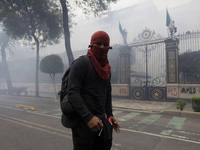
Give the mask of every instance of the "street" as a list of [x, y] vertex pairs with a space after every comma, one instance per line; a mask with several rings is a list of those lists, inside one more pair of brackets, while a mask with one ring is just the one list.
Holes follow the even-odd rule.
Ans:
[[[22, 97], [0, 95], [0, 140], [1, 138], [0, 147], [1, 150], [55, 150], [72, 150], [72, 141], [70, 129], [65, 128], [61, 125], [60, 118], [61, 113], [60, 110], [59, 102], [50, 100]], [[114, 133], [113, 136], [113, 143], [112, 150], [175, 150], [179, 149], [186, 150], [195, 150], [200, 149], [200, 119], [170, 116], [157, 113], [151, 113], [126, 109], [113, 108], [114, 115], [122, 127], [120, 134]]]

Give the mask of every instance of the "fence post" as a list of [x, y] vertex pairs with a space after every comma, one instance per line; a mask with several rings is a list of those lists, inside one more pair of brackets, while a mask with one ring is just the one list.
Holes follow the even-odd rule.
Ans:
[[[179, 81], [178, 64], [178, 49], [179, 39], [168, 39], [166, 40], [165, 41], [166, 59], [166, 74], [167, 92], [167, 98], [169, 97], [178, 98], [178, 85]], [[177, 93], [175, 96], [174, 93]]]
[[120, 50], [120, 70], [119, 83], [121, 84], [125, 84], [129, 85], [129, 96], [128, 96], [130, 99], [130, 55], [131, 47], [127, 45], [125, 45], [121, 47]]

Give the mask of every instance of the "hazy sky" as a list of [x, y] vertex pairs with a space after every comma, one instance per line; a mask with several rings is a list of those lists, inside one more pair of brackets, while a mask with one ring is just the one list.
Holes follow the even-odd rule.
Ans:
[[[159, 10], [166, 9], [167, 6], [169, 8], [174, 7], [180, 5], [182, 5], [190, 2], [192, 0], [153, 0], [154, 3]], [[137, 4], [140, 3], [147, 1], [148, 0], [121, 0], [119, 1], [115, 4], [111, 4], [111, 10], [115, 10], [127, 7], [131, 5]]]

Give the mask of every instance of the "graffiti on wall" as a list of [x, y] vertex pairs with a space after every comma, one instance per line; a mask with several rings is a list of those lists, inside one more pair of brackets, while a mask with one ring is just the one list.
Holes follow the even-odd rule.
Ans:
[[126, 95], [127, 93], [127, 92], [126, 88], [120, 88], [119, 91], [120, 95]]
[[196, 93], [196, 88], [194, 87], [189, 87], [185, 88], [185, 87], [181, 89], [181, 93], [185, 93], [194, 94]]
[[178, 94], [178, 88], [167, 88], [167, 92], [169, 96], [177, 96]]

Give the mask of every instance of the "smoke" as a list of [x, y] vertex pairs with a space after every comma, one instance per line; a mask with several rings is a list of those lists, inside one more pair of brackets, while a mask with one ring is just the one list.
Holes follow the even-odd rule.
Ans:
[[[124, 30], [125, 28], [128, 33], [127, 36], [127, 43], [130, 44], [132, 43], [134, 38], [137, 38], [139, 33], [140, 33], [146, 28], [154, 30], [156, 34], [159, 34], [163, 37], [167, 37], [168, 33], [166, 25], [166, 6], [171, 17], [175, 22], [178, 32], [177, 34], [184, 32], [190, 31], [194, 30], [195, 31], [200, 28], [200, 19], [199, 6], [200, 2], [196, 0], [162, 0], [164, 1], [156, 0], [135, 0], [137, 1], [127, 0], [126, 2], [121, 0], [116, 4], [111, 5], [109, 11], [101, 16], [101, 18], [96, 18], [92, 16], [87, 19], [83, 17], [79, 17], [76, 21], [77, 25], [72, 28], [71, 38], [71, 42], [72, 50], [74, 54], [74, 58], [87, 53], [88, 46], [90, 42], [91, 35], [95, 32], [99, 30], [103, 30], [107, 32], [110, 36], [110, 40], [111, 46], [118, 44], [123, 44], [123, 39], [119, 30], [119, 20]], [[35, 61], [36, 51], [31, 49], [32, 47], [22, 45], [18, 44], [15, 51], [13, 56], [8, 58], [12, 81], [15, 82], [34, 82], [35, 78]], [[67, 61], [68, 63], [67, 55], [65, 50], [64, 39], [61, 39], [61, 41], [58, 45], [48, 46], [40, 50], [40, 60], [44, 57], [48, 55], [54, 54], [58, 54], [61, 56], [66, 67], [68, 66]], [[109, 59], [117, 59], [119, 56], [119, 52], [116, 48], [109, 51]], [[47, 75], [40, 73], [40, 82], [51, 82]], [[112, 66], [116, 65], [111, 62]], [[61, 75], [57, 77], [61, 79]]]

